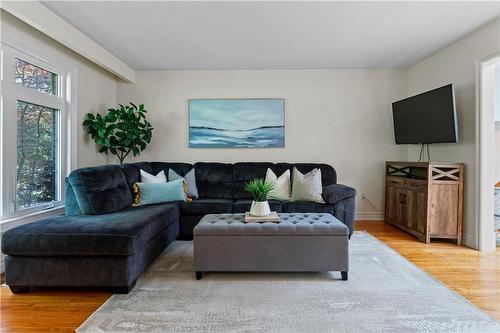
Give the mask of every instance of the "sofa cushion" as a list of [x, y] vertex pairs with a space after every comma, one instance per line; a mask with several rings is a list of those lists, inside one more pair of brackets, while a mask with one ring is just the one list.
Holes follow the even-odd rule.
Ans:
[[232, 209], [233, 201], [226, 199], [198, 199], [190, 202], [186, 202], [180, 203], [181, 214], [184, 216], [192, 216], [210, 214], [227, 213], [231, 213]]
[[140, 172], [140, 170], [144, 170], [146, 172], [151, 174], [153, 172], [151, 166], [146, 162], [137, 162], [135, 163], [127, 163], [120, 165], [120, 166], [123, 171], [128, 185], [131, 191], [134, 184], [141, 181]]
[[200, 199], [214, 198], [227, 199], [232, 199], [232, 188], [233, 168], [233, 164], [219, 163], [211, 163], [199, 162], [194, 165], [199, 196]]
[[190, 171], [193, 167], [193, 165], [188, 163], [176, 162], [149, 162], [150, 165], [154, 174], [158, 174], [160, 171], [164, 171], [165, 175], [169, 175], [168, 174], [169, 169], [171, 169], [181, 176], [183, 176]]
[[72, 172], [68, 177], [69, 182], [72, 187], [77, 202], [80, 209], [83, 214], [103, 214], [115, 212], [131, 206], [132, 202], [132, 194], [129, 186], [122, 168], [116, 165], [101, 166], [78, 169]]
[[83, 213], [82, 212], [79, 207], [73, 188], [70, 183], [68, 177], [66, 177], [65, 180], [65, 214], [68, 215], [80, 215]]
[[[239, 200], [235, 200], [233, 204], [233, 208], [232, 212], [235, 213], [244, 213], [249, 211], [250, 209], [252, 200], [250, 199], [237, 199]], [[282, 202], [277, 200], [268, 200], [271, 210], [280, 213], [282, 212]]]
[[334, 206], [332, 205], [314, 202], [308, 201], [287, 201], [283, 203], [283, 212], [286, 213], [327, 213], [334, 214]]
[[179, 209], [177, 204], [161, 204], [157, 205], [130, 208], [116, 213], [100, 215], [60, 216], [43, 220], [17, 227], [7, 231], [2, 238], [2, 252], [8, 255], [19, 256], [94, 256], [117, 255], [129, 255], [135, 253], [147, 242], [172, 223], [178, 223]]
[[233, 170], [233, 183], [232, 185], [233, 199], [250, 199], [251, 197], [249, 192], [244, 189], [246, 183], [251, 180], [258, 178], [265, 179], [267, 170], [268, 168], [274, 171], [274, 164], [265, 162], [242, 162], [240, 163], [235, 163]]

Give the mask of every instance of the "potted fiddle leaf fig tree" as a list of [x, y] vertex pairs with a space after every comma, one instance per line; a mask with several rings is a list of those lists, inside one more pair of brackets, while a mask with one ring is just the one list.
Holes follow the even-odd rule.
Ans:
[[250, 214], [254, 216], [266, 216], [271, 214], [270, 206], [267, 200], [268, 194], [274, 187], [272, 183], [267, 182], [263, 179], [254, 179], [245, 184], [245, 190], [249, 192], [253, 200], [251, 206], [250, 210]]
[[119, 108], [108, 109], [108, 113], [106, 115], [87, 113], [82, 124], [91, 137], [100, 147], [99, 152], [107, 154], [110, 153], [117, 156], [122, 165], [124, 160], [131, 152], [135, 156], [139, 155], [151, 141], [153, 128], [150, 123], [146, 118], [146, 110], [143, 104], [140, 104], [138, 108], [134, 103], [130, 102], [130, 105], [125, 105], [119, 104]]

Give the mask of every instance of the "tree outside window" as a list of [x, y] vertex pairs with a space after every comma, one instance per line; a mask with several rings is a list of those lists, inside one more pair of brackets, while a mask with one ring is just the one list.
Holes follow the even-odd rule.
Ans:
[[[17, 210], [50, 203], [56, 200], [56, 167], [57, 145], [57, 118], [58, 110], [56, 109], [20, 100], [17, 100], [17, 142], [16, 195], [15, 202]], [[53, 95], [57, 94], [58, 75], [22, 60], [16, 58], [14, 82], [18, 85]]]

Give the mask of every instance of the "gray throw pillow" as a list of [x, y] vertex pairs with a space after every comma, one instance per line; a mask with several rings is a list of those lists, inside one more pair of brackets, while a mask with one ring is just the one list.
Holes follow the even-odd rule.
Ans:
[[294, 167], [293, 169], [292, 184], [292, 188], [291, 201], [311, 201], [321, 203], [325, 203], [325, 202], [322, 196], [322, 189], [321, 170], [318, 168], [314, 169], [308, 173], [303, 174]]
[[176, 173], [174, 170], [170, 169], [168, 171], [168, 180], [171, 181], [179, 179], [184, 179], [187, 185], [187, 195], [188, 197], [193, 199], [197, 199], [199, 195], [197, 190], [195, 174], [195, 169], [193, 168], [183, 177]]

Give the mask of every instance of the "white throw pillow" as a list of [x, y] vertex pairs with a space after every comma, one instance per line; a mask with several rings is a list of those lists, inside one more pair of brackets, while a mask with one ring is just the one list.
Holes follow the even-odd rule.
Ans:
[[156, 176], [149, 173], [141, 169], [140, 171], [141, 181], [143, 183], [166, 183], [167, 179], [165, 174], [163, 170], [159, 172]]
[[291, 196], [291, 190], [290, 171], [288, 170], [283, 173], [279, 178], [276, 175], [272, 170], [268, 168], [266, 174], [265, 181], [274, 185], [273, 189], [268, 193], [268, 199], [285, 200], [290, 200]]
[[292, 193], [291, 197], [292, 201], [312, 201], [320, 203], [325, 203], [322, 196], [322, 189], [321, 170], [316, 168], [304, 175], [294, 167], [293, 172], [293, 178]]

